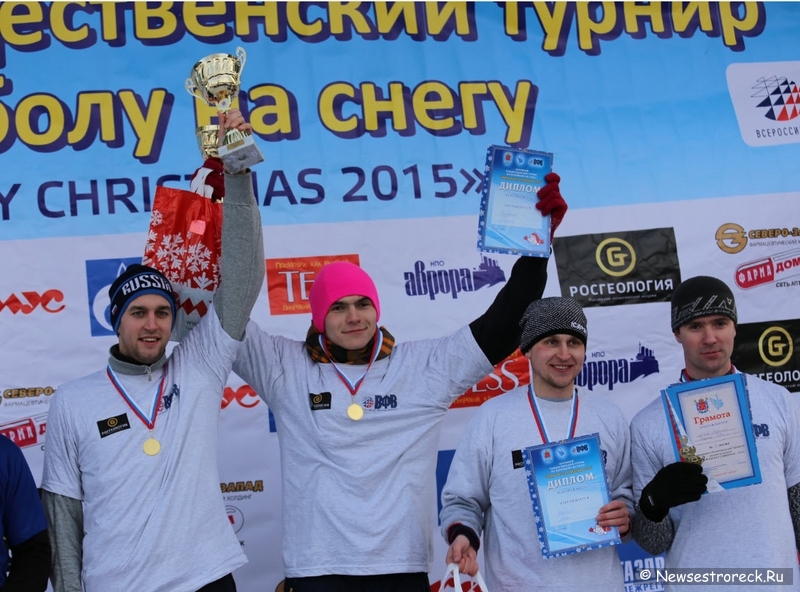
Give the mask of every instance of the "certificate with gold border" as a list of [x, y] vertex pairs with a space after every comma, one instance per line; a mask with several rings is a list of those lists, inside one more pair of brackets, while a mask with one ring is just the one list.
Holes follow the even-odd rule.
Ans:
[[531, 256], [548, 257], [550, 252], [550, 216], [543, 216], [536, 207], [538, 190], [545, 184], [544, 178], [552, 169], [553, 153], [490, 145], [487, 150], [486, 162], [479, 221], [478, 245], [479, 251]]

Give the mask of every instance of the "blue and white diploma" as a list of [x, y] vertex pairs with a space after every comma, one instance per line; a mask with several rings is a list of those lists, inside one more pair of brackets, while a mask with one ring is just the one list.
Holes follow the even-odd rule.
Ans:
[[601, 527], [595, 520], [600, 508], [611, 501], [611, 497], [601, 451], [598, 433], [526, 448], [523, 452], [529, 489], [543, 556], [549, 558], [582, 552], [620, 543], [619, 533], [617, 527]]
[[548, 257], [550, 252], [550, 216], [543, 216], [536, 207], [538, 190], [545, 184], [544, 178], [552, 169], [553, 153], [526, 150], [490, 145], [487, 150], [485, 173], [480, 210], [478, 246], [480, 251], [530, 256]]

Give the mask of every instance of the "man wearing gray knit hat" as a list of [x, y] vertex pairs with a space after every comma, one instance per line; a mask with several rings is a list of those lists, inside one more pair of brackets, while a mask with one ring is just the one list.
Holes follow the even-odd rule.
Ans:
[[[797, 398], [781, 387], [751, 375], [742, 375], [745, 379], [762, 480], [758, 484], [705, 494], [707, 486], [706, 465], [678, 461], [675, 451], [676, 430], [665, 412], [662, 398], [658, 397], [635, 416], [631, 423], [632, 461], [634, 472], [634, 497], [638, 500], [633, 525], [633, 536], [641, 547], [654, 555], [666, 552], [666, 568], [706, 569], [783, 568], [794, 572], [785, 576], [787, 582], [800, 580], [796, 552], [800, 547], [800, 408]], [[738, 372], [731, 363], [738, 315], [734, 297], [729, 287], [719, 279], [707, 276], [697, 276], [684, 281], [675, 289], [671, 301], [671, 328], [683, 351], [685, 366], [679, 378], [681, 382], [700, 382]], [[728, 590], [727, 584], [703, 587], [705, 591]], [[778, 591], [782, 587], [765, 588]], [[743, 528], [731, 528], [734, 523]]]
[[571, 298], [553, 297], [535, 301], [529, 305], [520, 323], [522, 330], [520, 349], [531, 364], [531, 385], [518, 388], [484, 403], [467, 427], [453, 459], [442, 495], [441, 526], [448, 544], [447, 563], [458, 563], [460, 571], [474, 575], [477, 570], [476, 554], [483, 533], [486, 584], [493, 591], [514, 591], [567, 586], [572, 589], [619, 590], [623, 588], [623, 574], [614, 546], [548, 560], [543, 557], [537, 537], [537, 519], [532, 508], [522, 451], [527, 447], [598, 433], [612, 501], [596, 510], [596, 530], [617, 527], [624, 538], [630, 530], [630, 517], [633, 506], [628, 422], [621, 410], [607, 399], [576, 388], [575, 379], [583, 367], [588, 334], [586, 317], [579, 303]]

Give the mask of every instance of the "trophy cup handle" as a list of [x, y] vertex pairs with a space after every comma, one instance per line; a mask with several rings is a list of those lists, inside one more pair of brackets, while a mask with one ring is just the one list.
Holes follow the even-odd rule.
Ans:
[[236, 56], [240, 64], [240, 70], [243, 70], [246, 60], [246, 52], [243, 47], [240, 46], [236, 48]]
[[196, 98], [203, 99], [202, 93], [200, 91], [194, 84], [191, 78], [187, 78], [185, 81], [185, 87], [188, 93]]

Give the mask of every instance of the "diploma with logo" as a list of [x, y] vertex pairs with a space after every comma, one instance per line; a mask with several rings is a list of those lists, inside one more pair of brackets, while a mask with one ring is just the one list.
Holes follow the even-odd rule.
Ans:
[[618, 528], [600, 526], [595, 519], [600, 508], [611, 501], [611, 497], [600, 446], [599, 434], [592, 434], [562, 441], [544, 444], [527, 448], [523, 451], [527, 478], [542, 554], [546, 558], [556, 557], [599, 548], [620, 543]]
[[684, 460], [701, 464], [710, 481], [714, 480], [725, 489], [760, 483], [761, 477], [753, 430], [745, 377], [741, 374], [732, 374], [721, 377], [675, 384], [662, 391], [662, 399], [672, 430], [676, 460]]
[[550, 216], [543, 216], [536, 208], [538, 190], [545, 184], [544, 178], [552, 169], [553, 153], [490, 145], [487, 150], [485, 173], [480, 210], [478, 246], [479, 251], [531, 256], [548, 257], [550, 250]]

